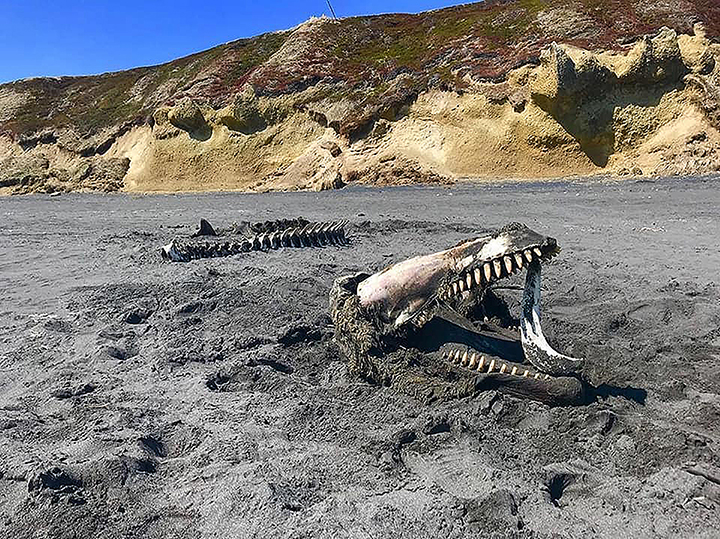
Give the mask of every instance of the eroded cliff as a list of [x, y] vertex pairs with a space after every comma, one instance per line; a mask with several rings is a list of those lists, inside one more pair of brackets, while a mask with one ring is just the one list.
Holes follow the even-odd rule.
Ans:
[[421, 14], [311, 20], [291, 30], [234, 42], [160, 66], [89, 77], [24, 80], [0, 86], [0, 190], [13, 193], [83, 190], [177, 191], [229, 189], [326, 189], [357, 181], [375, 184], [453, 181], [464, 178], [528, 178], [597, 174], [699, 174], [720, 171], [720, 4], [696, 0], [675, 3], [616, 0], [519, 0], [473, 4]]

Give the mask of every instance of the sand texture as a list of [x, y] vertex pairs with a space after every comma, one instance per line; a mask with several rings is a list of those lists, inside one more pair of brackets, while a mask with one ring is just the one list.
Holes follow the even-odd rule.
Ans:
[[[166, 195], [37, 195], [1, 199], [0, 335], [0, 538], [90, 538], [587, 537], [718, 537], [720, 533], [720, 292], [719, 285], [720, 180], [689, 179], [631, 183], [544, 183], [452, 187], [355, 188], [321, 193]], [[447, 247], [477, 231], [517, 220], [557, 238], [564, 251], [544, 272], [544, 325], [550, 340], [566, 353], [587, 358], [590, 381], [606, 389], [597, 402], [574, 408], [556, 408], [491, 392], [429, 405], [350, 376], [338, 352], [328, 311], [328, 291], [336, 276], [363, 270], [377, 271], [389, 263]], [[176, 234], [194, 231], [200, 216], [217, 225], [299, 216], [314, 220], [350, 219], [351, 246], [279, 250], [182, 263], [161, 263], [158, 248]], [[510, 305], [518, 309], [517, 292], [505, 291]]]

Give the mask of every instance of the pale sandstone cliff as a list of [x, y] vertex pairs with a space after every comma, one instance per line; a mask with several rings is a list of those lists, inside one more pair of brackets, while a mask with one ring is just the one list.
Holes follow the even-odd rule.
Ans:
[[[4, 120], [15, 131], [0, 135], [0, 188], [7, 192], [94, 190], [160, 191], [329, 189], [353, 182], [380, 184], [447, 182], [465, 178], [531, 178], [601, 174], [702, 174], [720, 171], [720, 45], [708, 36], [705, 24], [694, 20], [686, 35], [666, 26], [613, 47], [599, 49], [577, 46], [597, 38], [597, 21], [581, 11], [579, 3], [561, 10], [542, 9], [533, 14], [531, 29], [549, 27], [559, 39], [538, 46], [538, 52], [496, 77], [468, 68], [470, 61], [453, 62], [449, 82], [432, 83], [432, 68], [396, 70], [375, 84], [347, 93], [349, 82], [322, 76], [277, 91], [279, 73], [312, 57], [317, 36], [331, 34], [344, 22], [316, 18], [295, 29], [223, 99], [213, 98], [218, 75], [204, 75], [202, 65], [195, 68], [193, 82], [169, 99], [154, 96], [143, 121], [115, 122], [84, 133], [74, 126], [35, 126], [24, 131], [14, 115], [32, 98], [10, 85], [0, 86], [0, 126]], [[512, 15], [512, 8], [523, 2], [504, 2], [492, 19]], [[129, 93], [141, 93], [147, 73], [134, 81]], [[457, 54], [457, 43], [447, 54]]]

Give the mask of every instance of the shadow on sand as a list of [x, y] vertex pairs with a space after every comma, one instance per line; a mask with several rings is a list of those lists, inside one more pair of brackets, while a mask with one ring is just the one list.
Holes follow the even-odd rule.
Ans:
[[[491, 325], [485, 325], [481, 328], [471, 326], [470, 322], [451, 311], [447, 311], [429, 321], [417, 334], [417, 348], [427, 353], [438, 352], [443, 345], [465, 345], [481, 352], [487, 353], [515, 363], [526, 363], [524, 355], [520, 341], [508, 335], [507, 331]], [[647, 397], [647, 391], [641, 388], [629, 387], [621, 387], [603, 383], [597, 386], [592, 385], [583, 379], [581, 375], [577, 377], [582, 384], [585, 397], [576, 404], [585, 405], [613, 397], [620, 397], [644, 405]]]

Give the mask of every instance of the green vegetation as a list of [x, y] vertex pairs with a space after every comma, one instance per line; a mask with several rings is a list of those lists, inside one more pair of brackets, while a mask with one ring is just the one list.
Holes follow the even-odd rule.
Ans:
[[173, 95], [190, 83], [204, 70], [218, 71], [224, 82], [216, 90], [218, 94], [225, 91], [225, 85], [235, 84], [270, 57], [285, 41], [288, 33], [274, 33], [227, 44], [161, 65], [93, 76], [69, 77], [58, 79], [40, 78], [8, 83], [16, 92], [28, 93], [33, 96], [17, 111], [12, 119], [0, 125], [0, 131], [16, 136], [41, 131], [48, 128], [72, 128], [82, 136], [90, 136], [105, 128], [138, 121], [151, 114], [154, 109], [163, 103], [157, 94], [160, 87], [168, 94]]
[[567, 7], [582, 13], [592, 24], [595, 34], [576, 41], [576, 45], [603, 48], [618, 47], [621, 38], [631, 39], [665, 25], [690, 33], [688, 20], [704, 19], [710, 36], [720, 37], [720, 3], [715, 0], [694, 0], [668, 10], [659, 5], [644, 3], [643, 10], [632, 0], [493, 0], [414, 15], [400, 14], [351, 18], [315, 24], [304, 57], [286, 63], [269, 65], [265, 62], [294, 36], [291, 31], [266, 34], [229, 43], [163, 65], [88, 77], [26, 80], [8, 84], [14, 91], [32, 95], [10, 120], [0, 123], [0, 132], [17, 137], [49, 128], [69, 127], [82, 136], [90, 136], [107, 127], [122, 125], [149, 117], [156, 108], [188, 94], [217, 108], [226, 104], [249, 82], [260, 96], [294, 93], [323, 81], [327, 88], [315, 93], [313, 99], [347, 99], [357, 103], [359, 116], [366, 117], [412, 95], [412, 90], [390, 91], [392, 80], [401, 72], [415, 80], [417, 94], [431, 81], [453, 90], [466, 87], [464, 76], [470, 72], [475, 79], [501, 80], [510, 69], [536, 59], [542, 48], [559, 37], [536, 22], [540, 11]]

